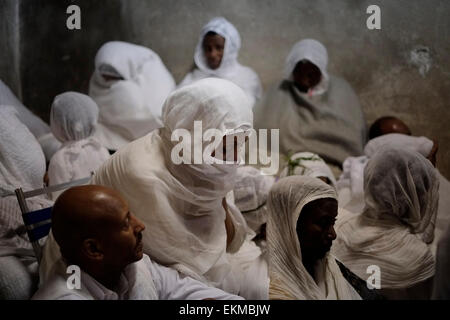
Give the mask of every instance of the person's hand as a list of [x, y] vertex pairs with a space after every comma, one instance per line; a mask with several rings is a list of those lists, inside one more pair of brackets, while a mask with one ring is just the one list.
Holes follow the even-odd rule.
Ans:
[[439, 148], [438, 143], [436, 140], [433, 140], [433, 144], [434, 143], [429, 155], [427, 157], [428, 160], [432, 163], [435, 168], [436, 166], [436, 156]]

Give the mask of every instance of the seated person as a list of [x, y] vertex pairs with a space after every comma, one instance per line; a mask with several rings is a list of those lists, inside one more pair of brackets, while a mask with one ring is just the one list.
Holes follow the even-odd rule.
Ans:
[[[62, 148], [55, 153], [51, 159], [48, 170], [49, 185], [55, 185], [72, 181], [88, 177], [99, 168], [101, 164], [109, 158], [109, 151], [97, 141], [93, 137], [97, 123], [98, 115], [98, 108], [95, 102], [88, 96], [74, 92], [66, 92], [55, 97], [52, 106], [50, 114], [50, 122], [52, 133], [63, 143]], [[62, 192], [55, 192], [53, 196], [54, 200]]]
[[386, 116], [378, 119], [373, 123], [369, 129], [369, 140], [373, 139], [382, 135], [393, 133], [405, 134], [410, 136], [411, 132], [408, 126], [404, 122], [399, 119], [395, 117], [390, 116]]
[[[62, 258], [55, 266], [52, 275], [32, 298], [38, 300], [158, 300], [175, 299], [179, 300], [190, 299], [243, 299], [239, 297], [205, 285], [191, 278], [180, 276], [177, 271], [162, 266], [152, 261], [143, 252], [142, 232], [145, 228], [144, 224], [131, 213], [126, 202], [115, 190], [100, 186], [91, 185], [74, 187], [64, 192], [56, 201], [52, 213], [52, 231], [55, 239], [60, 247]], [[81, 269], [79, 287], [69, 288], [68, 283], [76, 286], [76, 279], [71, 283], [72, 274], [67, 272], [69, 265], [76, 265]]]
[[379, 266], [381, 273], [381, 294], [389, 299], [430, 299], [434, 270], [434, 257], [428, 245], [434, 240], [434, 229], [439, 197], [439, 183], [436, 170], [427, 159], [417, 152], [409, 150], [393, 149], [386, 147], [375, 154], [369, 161], [364, 170], [364, 191], [365, 207], [361, 213], [348, 215], [338, 219], [336, 226], [338, 236], [331, 252], [352, 271], [362, 279], [368, 279], [367, 269], [371, 265]]
[[267, 226], [267, 234], [270, 274], [270, 281], [269, 298], [277, 300], [322, 300], [326, 299], [335, 300], [361, 300], [360, 296], [344, 277], [334, 257], [328, 253], [336, 236], [333, 226], [338, 212], [337, 200], [335, 190], [330, 186], [319, 179], [305, 176], [291, 176], [279, 180], [271, 189], [268, 199], [269, 214]]
[[280, 174], [280, 178], [295, 175], [308, 176], [318, 178], [330, 185], [336, 188], [336, 181], [334, 175], [329, 167], [321, 157], [315, 154], [308, 152], [301, 152], [293, 155], [288, 158], [287, 166], [282, 170]]
[[[245, 92], [230, 81], [210, 77], [179, 89], [170, 94], [164, 106], [162, 119], [165, 126], [123, 147], [100, 167], [91, 180], [91, 184], [102, 185], [118, 190], [128, 203], [132, 212], [145, 224], [146, 228], [143, 232], [144, 252], [159, 263], [173, 268], [200, 281], [248, 299], [260, 299], [260, 296], [244, 295], [243, 290], [256, 288], [250, 292], [264, 292], [259, 288], [265, 285], [264, 279], [255, 282], [245, 275], [251, 263], [240, 264], [241, 259], [231, 259], [230, 255], [236, 254], [247, 241], [248, 228], [242, 214], [228, 198], [234, 187], [236, 170], [239, 163], [237, 155], [252, 127], [252, 113]], [[45, 278], [54, 258], [52, 252], [56, 252], [50, 237], [44, 249], [41, 278]], [[215, 129], [217, 146], [197, 135], [200, 120], [203, 132]], [[252, 245], [252, 256], [256, 260], [262, 253], [257, 245]], [[200, 150], [201, 161], [196, 163], [195, 150]]]
[[243, 89], [251, 100], [251, 105], [253, 108], [255, 101], [261, 98], [262, 93], [262, 89], [259, 77], [251, 68], [241, 65], [238, 61], [238, 55], [241, 44], [241, 39], [239, 33], [233, 25], [223, 17], [216, 17], [206, 24], [202, 29], [200, 37], [196, 49], [194, 57], [196, 68], [186, 75], [179, 85], [179, 88], [198, 80], [209, 77], [216, 77], [230, 80]]
[[148, 48], [141, 46], [119, 41], [112, 41], [105, 44], [100, 48], [95, 58], [95, 70], [90, 81], [89, 94], [97, 104], [99, 108], [99, 121], [95, 135], [101, 144], [113, 152], [122, 146], [145, 135], [155, 129], [161, 127], [161, 111], [164, 102], [169, 93], [175, 89], [175, 81], [157, 54]]
[[22, 103], [2, 80], [0, 80], [0, 108], [7, 106], [11, 106], [15, 108], [19, 119], [37, 139], [43, 150], [47, 162], [51, 160], [52, 155], [60, 148], [61, 144], [52, 134], [48, 125], [40, 118], [34, 114], [27, 108]]
[[350, 84], [343, 79], [327, 73], [328, 56], [326, 48], [316, 40], [308, 39], [301, 41], [294, 45], [287, 59], [284, 77], [283, 81], [271, 89], [262, 101], [255, 108], [255, 129], [280, 129], [280, 153], [285, 155], [298, 152], [309, 152], [316, 153], [332, 166], [333, 174], [338, 177], [343, 162], [347, 157], [361, 155], [366, 137], [366, 125], [359, 101]]
[[[38, 266], [35, 254], [27, 235], [18, 201], [13, 191], [18, 188], [28, 191], [42, 188], [46, 165], [44, 154], [38, 142], [28, 128], [19, 119], [17, 110], [13, 107], [0, 107], [0, 191], [1, 195], [0, 200], [0, 300], [18, 299], [25, 300], [29, 299], [36, 290], [38, 283]], [[27, 206], [30, 211], [40, 210], [51, 206], [52, 203], [45, 194], [27, 199]], [[13, 195], [2, 196], [7, 192]]]

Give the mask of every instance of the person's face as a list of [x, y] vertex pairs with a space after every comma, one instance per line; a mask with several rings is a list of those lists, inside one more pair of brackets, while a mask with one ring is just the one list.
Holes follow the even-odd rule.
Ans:
[[125, 266], [141, 259], [143, 255], [143, 251], [142, 232], [145, 228], [144, 224], [139, 220], [130, 212], [127, 204], [123, 199], [119, 199], [115, 205], [116, 212], [111, 212], [102, 232], [102, 244], [104, 259], [107, 264], [117, 266]]
[[321, 80], [322, 76], [320, 69], [317, 66], [307, 60], [298, 62], [293, 72], [293, 79], [295, 84], [299, 90], [306, 93], [309, 89], [313, 88], [319, 84]]
[[223, 57], [225, 42], [225, 38], [217, 34], [215, 35], [205, 35], [203, 42], [203, 49], [206, 60], [209, 68], [214, 69], [212, 70], [219, 68]]
[[313, 201], [309, 203], [303, 208], [301, 213], [297, 222], [297, 233], [301, 248], [302, 258], [312, 262], [323, 258], [330, 249], [333, 241], [336, 237], [334, 226], [338, 212], [338, 205], [336, 199], [326, 198]]
[[[238, 155], [239, 151], [238, 144], [238, 138], [235, 136], [229, 136], [227, 139], [227, 136], [224, 136], [221, 144], [222, 152], [222, 160], [225, 161], [230, 161], [230, 159], [226, 156], [232, 154], [233, 156], [233, 161], [236, 162], [238, 161]], [[213, 152], [210, 156], [215, 157], [216, 153], [214, 150]], [[245, 141], [247, 141], [249, 137], [245, 137]]]

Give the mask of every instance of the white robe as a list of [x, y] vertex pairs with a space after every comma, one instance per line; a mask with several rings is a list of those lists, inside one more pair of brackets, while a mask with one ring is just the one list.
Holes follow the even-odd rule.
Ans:
[[93, 278], [88, 274], [81, 270], [80, 275], [80, 289], [68, 289], [68, 282], [73, 283], [69, 277], [73, 277], [73, 273], [67, 273], [67, 264], [61, 259], [55, 264], [52, 276], [49, 279], [38, 291], [32, 298], [34, 300], [199, 300], [209, 298], [220, 300], [242, 300], [241, 297], [227, 293], [219, 289], [208, 287], [204, 284], [191, 278], [181, 276], [177, 271], [160, 265], [150, 260], [149, 256], [145, 255], [142, 259], [127, 266], [121, 275], [118, 286], [114, 291], [107, 288]]

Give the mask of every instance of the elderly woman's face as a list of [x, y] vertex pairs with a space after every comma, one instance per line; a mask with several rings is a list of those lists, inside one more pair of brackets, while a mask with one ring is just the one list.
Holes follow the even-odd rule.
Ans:
[[336, 200], [331, 198], [325, 198], [310, 202], [303, 208], [301, 213], [297, 222], [297, 233], [300, 244], [303, 259], [307, 259], [309, 261], [315, 261], [323, 258], [330, 249], [333, 241], [336, 237], [334, 226], [338, 212], [338, 204]]
[[313, 88], [319, 84], [321, 80], [322, 76], [320, 69], [317, 66], [307, 60], [298, 62], [293, 72], [293, 79], [295, 84], [299, 90], [306, 93], [309, 89]]
[[206, 60], [209, 68], [214, 69], [218, 69], [221, 63], [224, 51], [225, 42], [225, 38], [217, 34], [214, 35], [208, 34], [203, 38], [203, 49]]

